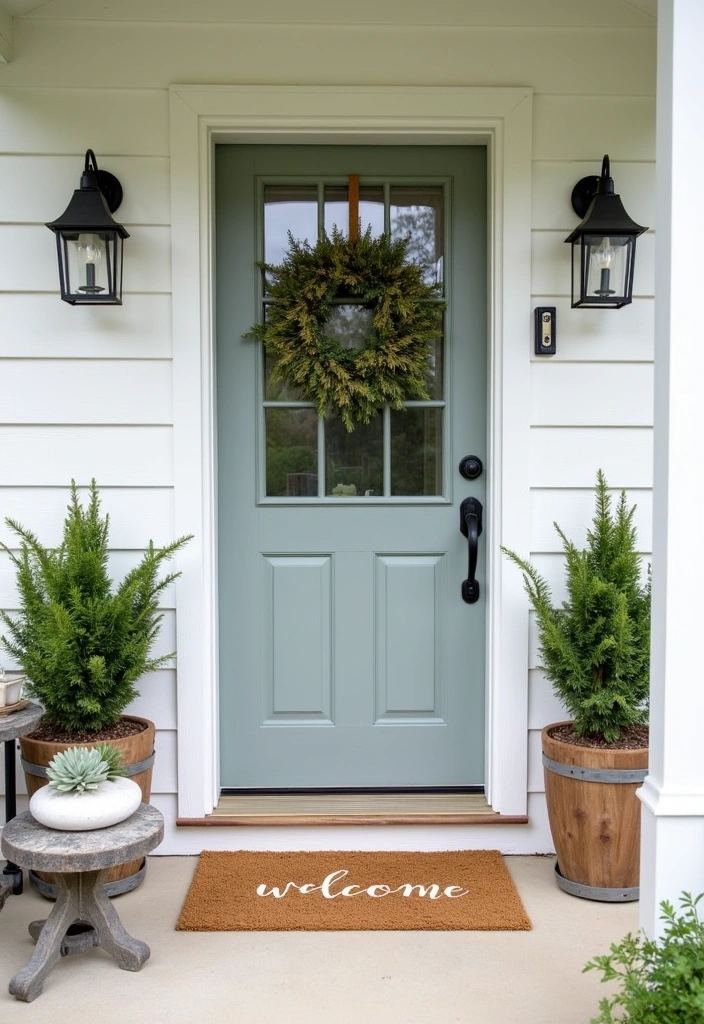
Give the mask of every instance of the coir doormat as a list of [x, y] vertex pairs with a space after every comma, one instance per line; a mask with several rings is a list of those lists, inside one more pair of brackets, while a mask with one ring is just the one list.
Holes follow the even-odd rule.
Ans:
[[401, 852], [218, 852], [202, 852], [176, 929], [192, 931], [378, 930], [529, 930], [532, 926], [499, 851]]

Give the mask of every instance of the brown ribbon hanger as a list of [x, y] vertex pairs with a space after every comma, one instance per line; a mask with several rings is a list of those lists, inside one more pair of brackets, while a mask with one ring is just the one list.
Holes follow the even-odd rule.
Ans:
[[359, 175], [355, 174], [351, 174], [348, 178], [348, 196], [349, 216], [348, 233], [349, 241], [353, 242], [357, 240], [359, 236]]

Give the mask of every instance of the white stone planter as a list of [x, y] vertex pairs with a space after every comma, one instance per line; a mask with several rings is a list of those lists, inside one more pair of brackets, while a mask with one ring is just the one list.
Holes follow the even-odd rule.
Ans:
[[6, 678], [0, 682], [0, 708], [18, 703], [21, 700], [23, 684], [25, 680], [25, 675], [12, 678]]
[[82, 793], [61, 793], [49, 785], [43, 786], [30, 798], [29, 809], [35, 820], [53, 830], [80, 831], [104, 828], [127, 819], [136, 811], [142, 801], [140, 786], [128, 778], [120, 777], [115, 780], [102, 783], [96, 790]]

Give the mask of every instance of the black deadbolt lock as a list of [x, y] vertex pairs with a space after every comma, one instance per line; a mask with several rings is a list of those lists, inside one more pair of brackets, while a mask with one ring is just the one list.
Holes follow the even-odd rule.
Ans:
[[483, 464], [481, 460], [478, 456], [469, 455], [465, 457], [460, 461], [459, 468], [459, 472], [465, 479], [470, 480], [478, 478], [483, 473]]

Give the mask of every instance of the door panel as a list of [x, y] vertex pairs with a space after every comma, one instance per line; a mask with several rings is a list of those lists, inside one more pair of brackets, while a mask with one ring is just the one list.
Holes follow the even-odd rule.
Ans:
[[[480, 785], [483, 780], [485, 602], [467, 606], [460, 593], [467, 566], [467, 542], [459, 530], [459, 502], [469, 494], [484, 502], [484, 478], [468, 482], [457, 471], [462, 455], [486, 456], [486, 153], [482, 147], [390, 147], [218, 146], [216, 154], [216, 264], [221, 728], [221, 777], [224, 788], [412, 787]], [[443, 280], [447, 305], [443, 331], [429, 364], [429, 401], [408, 403], [402, 411], [381, 410], [371, 423], [349, 434], [333, 415], [322, 418], [291, 389], [274, 383], [259, 343], [243, 337], [270, 302], [256, 260], [281, 261], [286, 229], [313, 242], [319, 229], [347, 225], [347, 174], [360, 174], [360, 214], [373, 230], [411, 233], [410, 256], [431, 280]], [[338, 330], [354, 345], [367, 311], [347, 301], [329, 330]], [[485, 580], [482, 542], [477, 577]]]

